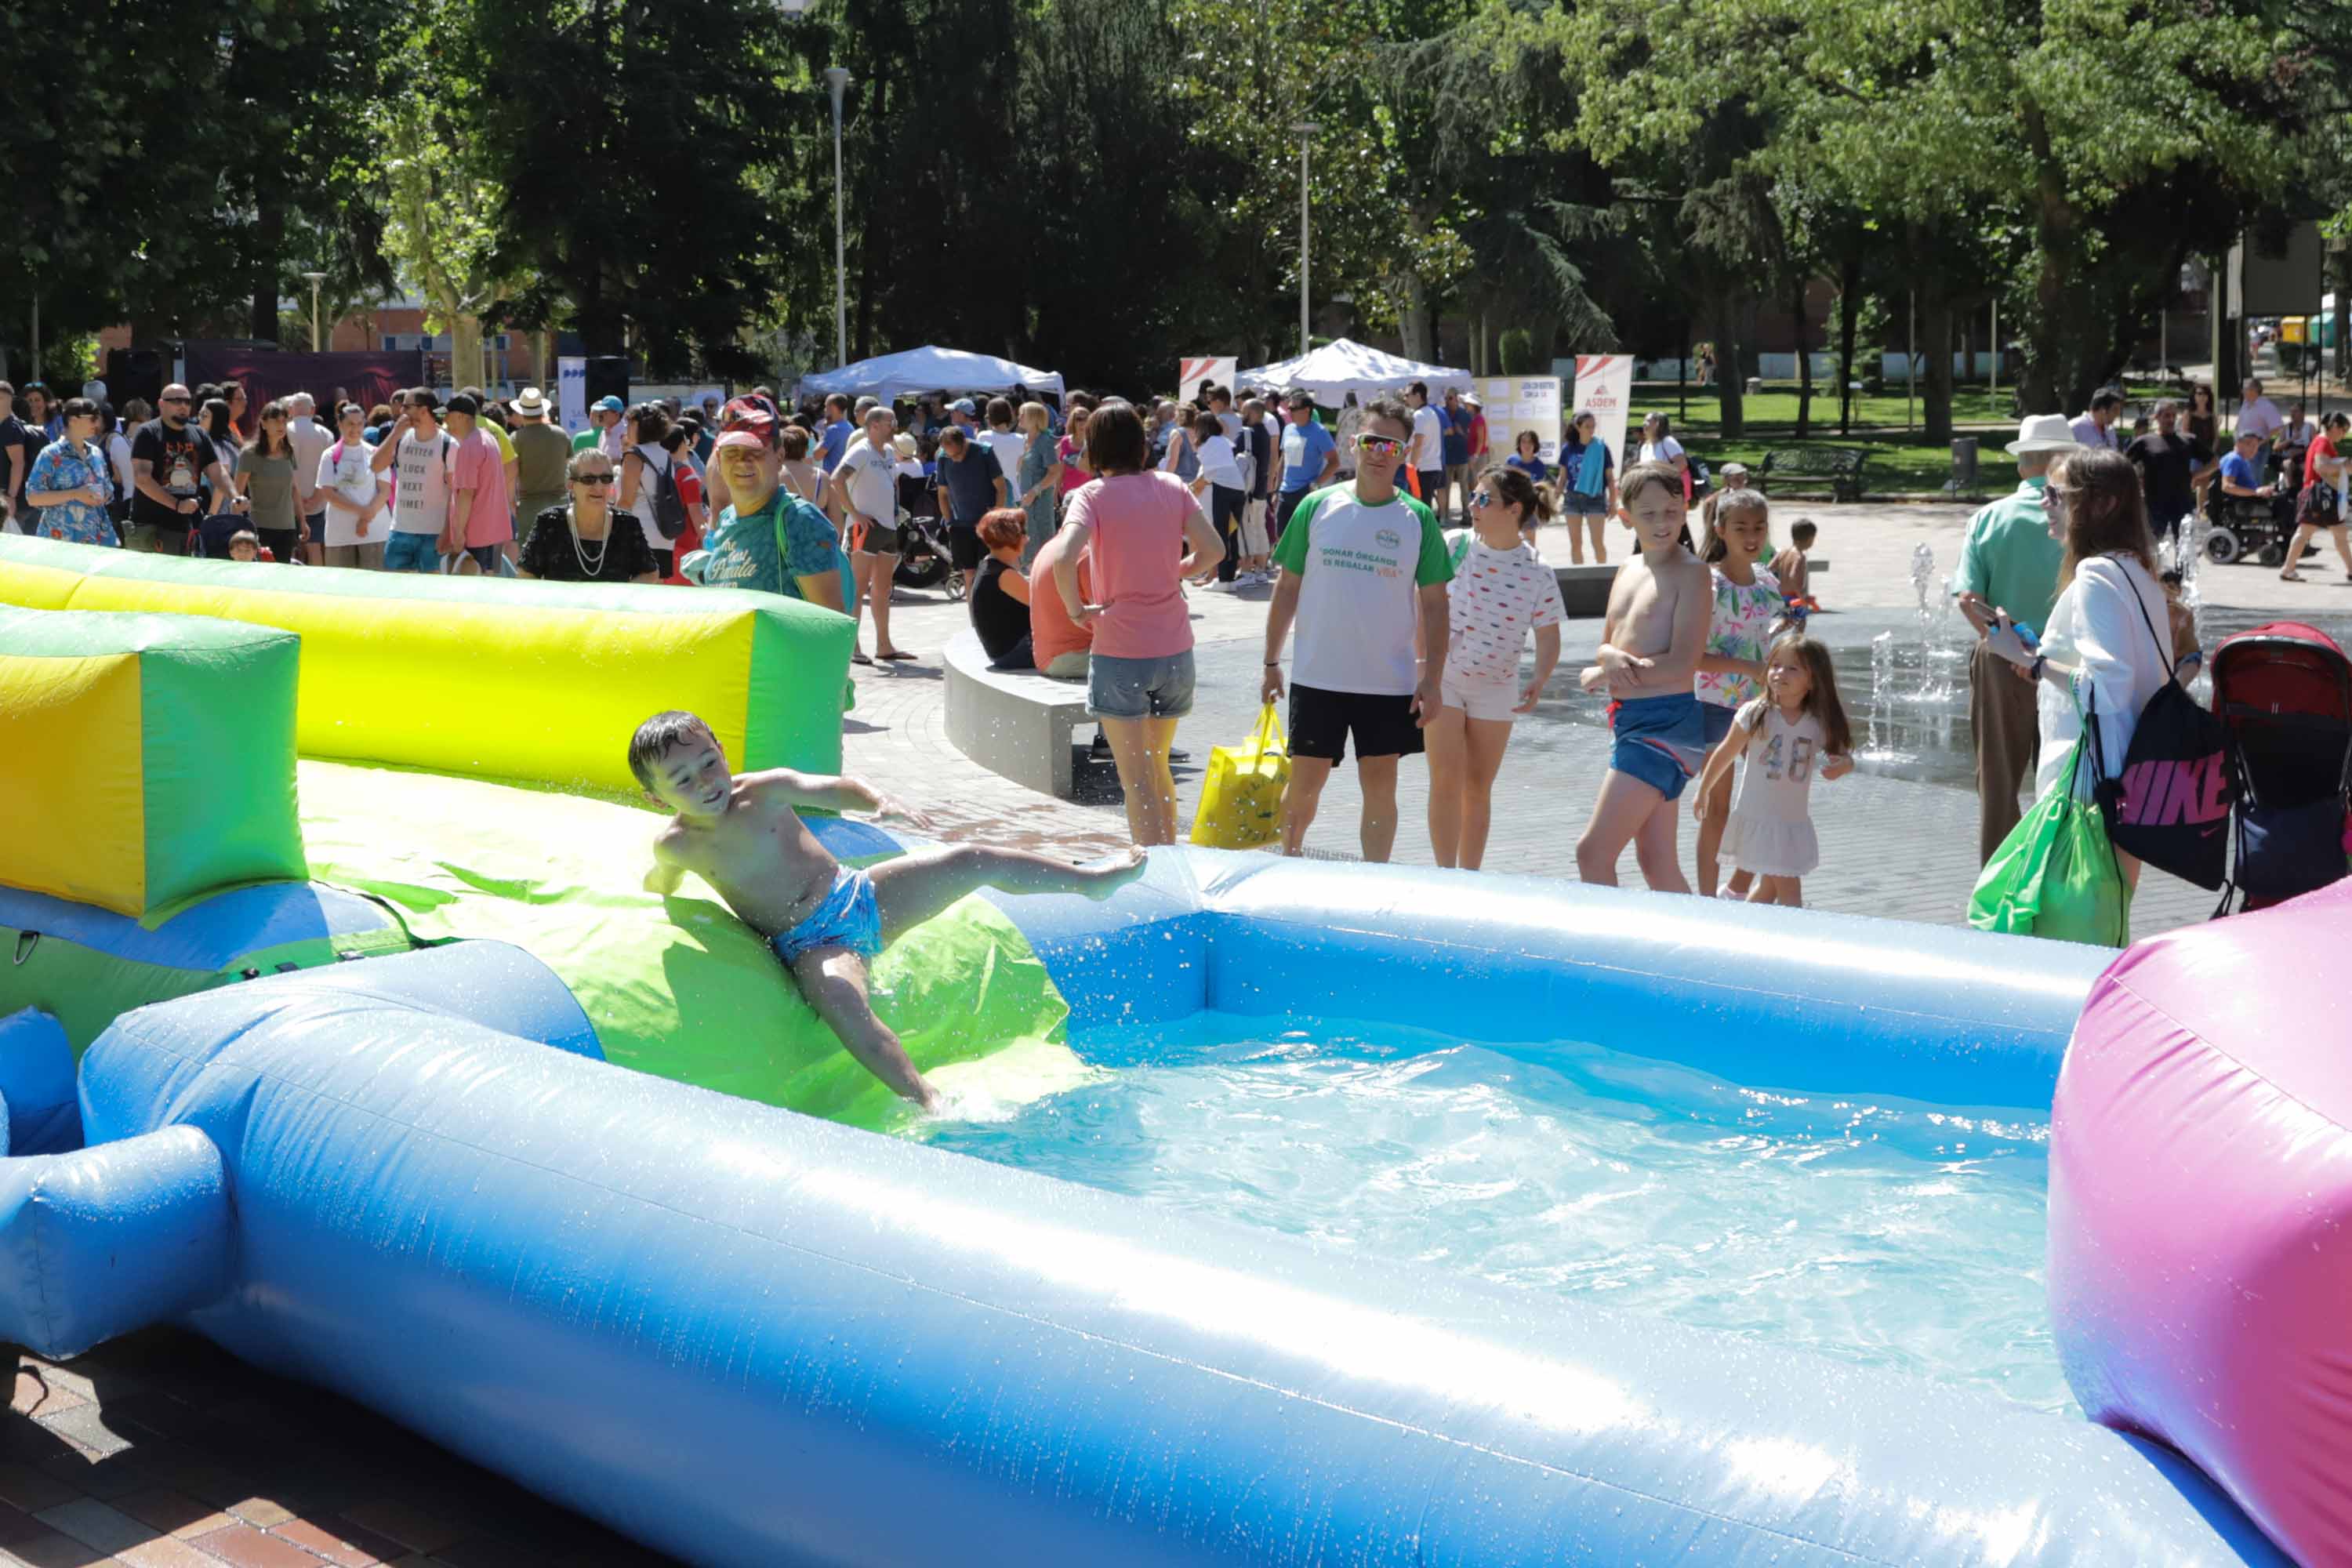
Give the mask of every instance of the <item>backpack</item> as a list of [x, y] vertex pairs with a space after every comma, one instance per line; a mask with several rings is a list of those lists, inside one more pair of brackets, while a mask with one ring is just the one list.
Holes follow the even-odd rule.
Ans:
[[673, 456], [660, 469], [654, 469], [649, 459], [645, 465], [649, 474], [652, 515], [656, 527], [666, 540], [677, 540], [689, 520], [685, 503], [675, 479], [676, 459]]
[[2227, 833], [2235, 790], [2226, 763], [2227, 731], [2222, 720], [2190, 698], [2169, 665], [2169, 640], [2158, 633], [2138, 593], [2127, 577], [2126, 586], [2160, 657], [2168, 658], [2167, 679], [2141, 710], [2118, 775], [2107, 777], [2103, 757], [2094, 795], [2106, 823], [2110, 842], [2143, 861], [2210, 890], [2222, 888], [2226, 874]]

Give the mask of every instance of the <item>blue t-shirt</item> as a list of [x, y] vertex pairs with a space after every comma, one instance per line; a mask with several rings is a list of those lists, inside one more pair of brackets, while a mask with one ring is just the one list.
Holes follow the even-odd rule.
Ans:
[[825, 425], [822, 437], [822, 460], [824, 468], [828, 473], [838, 464], [853, 434], [852, 426], [847, 421], [843, 420]]
[[2264, 481], [2256, 464], [2233, 450], [2221, 459], [2220, 467], [2221, 477], [2227, 481], [2238, 484], [2248, 489], [2259, 489]]
[[1286, 424], [1283, 428], [1282, 444], [1284, 468], [1282, 489], [1290, 493], [1302, 492], [1316, 485], [1322, 472], [1325, 457], [1335, 450], [1336, 444], [1330, 433], [1310, 418], [1306, 424]]
[[762, 590], [804, 599], [797, 579], [835, 570], [840, 581], [844, 607], [856, 603], [850, 561], [840, 549], [833, 524], [821, 510], [780, 488], [762, 509], [743, 517], [729, 506], [703, 542], [704, 558], [695, 579], [707, 586]]
[[1453, 413], [1441, 406], [1438, 411], [1443, 426], [1442, 449], [1445, 464], [1450, 467], [1462, 466], [1468, 461], [1468, 433], [1472, 413], [1465, 407]]
[[1546, 479], [1549, 472], [1549, 466], [1538, 457], [1532, 458], [1515, 455], [1506, 461], [1506, 466], [1518, 470], [1528, 475], [1533, 480], [1540, 484]]
[[985, 512], [998, 505], [994, 482], [1002, 477], [1002, 468], [992, 448], [975, 440], [968, 440], [964, 458], [951, 458], [944, 447], [939, 450], [937, 470], [944, 479], [952, 526], [975, 526]]

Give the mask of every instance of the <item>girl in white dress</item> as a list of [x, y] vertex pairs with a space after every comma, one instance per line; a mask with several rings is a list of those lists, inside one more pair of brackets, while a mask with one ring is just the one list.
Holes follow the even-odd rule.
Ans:
[[1721, 847], [1738, 869], [1756, 878], [1748, 901], [1801, 905], [1801, 878], [1819, 864], [1818, 838], [1809, 813], [1810, 784], [1814, 774], [1832, 780], [1852, 771], [1850, 726], [1836, 688], [1833, 668], [1825, 646], [1800, 633], [1788, 633], [1773, 643], [1766, 661], [1766, 693], [1738, 708], [1730, 731], [1706, 759], [1693, 807], [1701, 815], [1710, 792], [1741, 755], [1748, 759]]

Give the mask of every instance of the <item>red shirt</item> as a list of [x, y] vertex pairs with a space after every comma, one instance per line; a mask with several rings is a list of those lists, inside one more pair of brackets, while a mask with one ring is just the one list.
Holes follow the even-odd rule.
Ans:
[[[681, 501], [688, 508], [689, 519], [674, 542], [673, 562], [682, 562], [691, 552], [700, 548], [701, 531], [691, 520], [695, 509], [701, 504], [703, 498], [702, 481], [688, 463], [676, 463], [674, 475]], [[692, 585], [674, 566], [672, 572], [660, 581], [672, 585]]]
[[2304, 481], [2305, 486], [2325, 481], [2319, 471], [2319, 464], [2323, 459], [2332, 462], [2337, 454], [2329, 437], [2323, 435], [2315, 438], [2307, 448]]

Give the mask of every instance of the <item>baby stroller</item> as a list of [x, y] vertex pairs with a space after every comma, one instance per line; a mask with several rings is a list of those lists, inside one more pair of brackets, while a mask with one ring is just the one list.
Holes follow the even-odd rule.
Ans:
[[2329, 884], [2347, 875], [2347, 814], [2352, 811], [2352, 662], [2328, 635], [2301, 623], [2273, 622], [2227, 637], [2215, 648], [2210, 664], [2214, 708], [2227, 732], [2226, 754], [2233, 795], [2234, 869], [2217, 914], [2227, 912], [2233, 889], [2246, 910], [2263, 908]]

